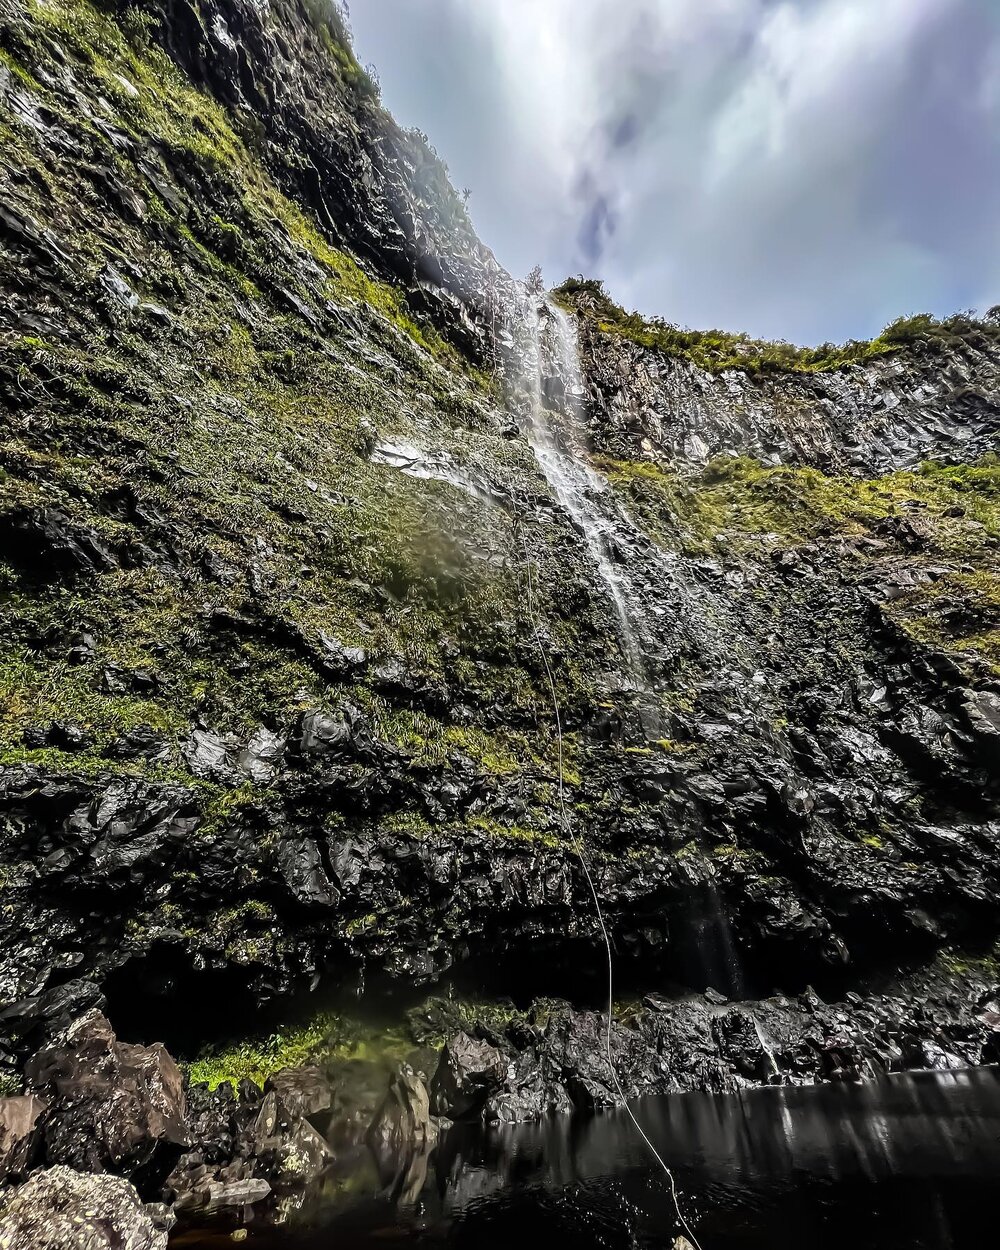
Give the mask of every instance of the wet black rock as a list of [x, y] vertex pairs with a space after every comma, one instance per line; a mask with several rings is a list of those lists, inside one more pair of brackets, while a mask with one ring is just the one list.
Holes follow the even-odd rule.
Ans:
[[[995, 1061], [1000, 1049], [994, 974], [1000, 898], [1000, 687], [995, 669], [997, 531], [988, 463], [961, 475], [997, 443], [1000, 348], [983, 325], [828, 371], [710, 369], [611, 332], [581, 307], [577, 377], [569, 315], [520, 292], [478, 238], [434, 151], [382, 111], [335, 15], [294, 0], [180, 0], [71, 9], [4, 0], [0, 15], [0, 105], [10, 129], [0, 216], [5, 441], [0, 620], [18, 693], [0, 717], [0, 1079], [42, 1097], [42, 1156], [162, 1181], [180, 1206], [242, 1206], [322, 1171], [331, 1139], [356, 1146], [386, 1090], [361, 1064], [340, 1063], [330, 1089], [313, 1073], [190, 1093], [185, 1116], [165, 1055], [120, 1045], [88, 1012], [105, 1011], [122, 1036], [200, 1044], [258, 1030], [269, 1003], [349, 984], [475, 982], [489, 998], [517, 997], [480, 1022], [437, 1004], [417, 1041], [449, 1039], [433, 1082], [432, 1108], [453, 1118], [515, 1121], [646, 1092], [865, 1077], [888, 1069]], [[608, 1059], [602, 1014], [604, 943], [576, 840], [584, 843], [623, 989], [644, 1005], [615, 1014]], [[552, 439], [582, 471], [583, 516], [546, 477], [527, 437], [557, 409]], [[423, 1119], [422, 1094], [403, 1073], [385, 1105], [378, 1136], [395, 1147]], [[393, 1175], [407, 1193], [427, 1157], [419, 1149]], [[28, 1167], [35, 1129], [15, 1130], [14, 1167]], [[955, 463], [907, 478], [892, 472], [937, 455]], [[552, 678], [565, 740], [556, 746]]]
[[322, 1121], [328, 1119], [327, 1113], [331, 1110], [333, 1096], [329, 1079], [318, 1066], [306, 1065], [299, 1068], [282, 1070], [267, 1079], [264, 1090], [268, 1093], [273, 1092], [291, 1115], [305, 1118], [319, 1128]]
[[460, 1033], [449, 1040], [442, 1053], [441, 1061], [432, 1083], [434, 1106], [437, 1113], [453, 1119], [473, 1118], [481, 1114], [491, 1094], [499, 1088], [506, 1074], [507, 1060], [502, 1052], [484, 1040], [471, 1037], [464, 1033]]
[[794, 999], [780, 996], [749, 1002], [728, 1003], [717, 994], [673, 999], [654, 997], [612, 1019], [610, 1045], [614, 1069], [608, 1063], [607, 1016], [547, 999], [499, 1028], [488, 1016], [469, 1033], [458, 1033], [445, 1046], [433, 1085], [435, 1110], [451, 1119], [517, 1122], [572, 1109], [589, 1112], [637, 1096], [689, 1091], [728, 1092], [759, 1085], [871, 1080], [888, 1073], [924, 1068], [946, 1070], [991, 1062], [1000, 1036], [999, 985], [987, 976], [973, 974], [962, 979], [939, 973], [904, 981], [886, 989], [827, 1004], [813, 991]]
[[46, 1108], [45, 1102], [33, 1095], [22, 1095], [0, 1099], [0, 1184], [24, 1179], [34, 1164], [42, 1142], [42, 1116]]
[[235, 1090], [226, 1082], [211, 1092], [204, 1086], [190, 1089], [187, 1131], [194, 1148], [181, 1155], [163, 1188], [177, 1212], [207, 1212], [251, 1206], [273, 1193], [280, 1194], [301, 1189], [321, 1175], [335, 1157], [322, 1131], [330, 1124], [333, 1093], [330, 1082], [318, 1068], [310, 1067], [283, 1071], [268, 1080], [266, 1093], [247, 1079]]
[[376, 1113], [368, 1132], [368, 1140], [378, 1160], [398, 1157], [412, 1150], [422, 1150], [432, 1145], [437, 1138], [438, 1126], [431, 1114], [431, 1098], [424, 1078], [408, 1065], [403, 1065], [392, 1077], [386, 1097]]
[[110, 1172], [131, 1178], [145, 1191], [155, 1192], [189, 1142], [186, 1124], [186, 1104], [182, 1074], [162, 1046], [144, 1047], [119, 1043], [105, 1017], [94, 1011], [75, 1022], [61, 1036], [34, 1055], [25, 1068], [26, 1085], [46, 1104], [42, 1117], [45, 1161], [50, 1165], [66, 1165], [82, 1172]]
[[407, 1065], [402, 1065], [392, 1077], [388, 1091], [369, 1128], [366, 1139], [375, 1159], [384, 1192], [401, 1204], [412, 1204], [417, 1202], [427, 1182], [432, 1163], [435, 1159], [441, 1121], [430, 1113], [431, 1101], [425, 1078]]

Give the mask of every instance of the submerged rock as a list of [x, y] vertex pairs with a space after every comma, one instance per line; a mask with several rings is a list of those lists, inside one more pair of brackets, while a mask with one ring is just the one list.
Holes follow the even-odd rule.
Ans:
[[431, 1145], [437, 1137], [437, 1126], [430, 1112], [430, 1095], [424, 1078], [407, 1065], [403, 1065], [391, 1078], [388, 1092], [369, 1129], [368, 1140], [378, 1157], [400, 1154], [410, 1149]]

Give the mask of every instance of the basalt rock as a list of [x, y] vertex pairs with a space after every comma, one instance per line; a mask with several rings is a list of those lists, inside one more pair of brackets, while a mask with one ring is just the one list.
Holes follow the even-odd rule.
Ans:
[[[967, 462], [995, 448], [1000, 424], [1000, 369], [989, 338], [963, 344], [942, 369], [943, 359], [931, 346], [918, 358], [894, 356], [825, 373], [709, 371], [682, 357], [665, 356], [619, 335], [603, 333], [585, 316], [584, 350], [592, 399], [592, 435], [600, 450], [628, 459], [645, 458], [662, 463], [701, 466], [719, 455], [750, 455], [765, 463], [791, 462], [815, 465], [827, 472], [875, 474], [938, 456], [956, 456]], [[909, 517], [891, 527], [907, 547], [925, 545], [928, 534]]]
[[59, 1165], [37, 1174], [19, 1188], [0, 1198], [0, 1244], [7, 1250], [165, 1250], [173, 1218], [160, 1204], [143, 1206], [134, 1187], [122, 1178], [108, 1175], [87, 1175]]
[[110, 1172], [134, 1179], [142, 1188], [154, 1191], [189, 1143], [186, 1125], [186, 1104], [182, 1074], [162, 1046], [144, 1047], [119, 1043], [105, 1018], [94, 1011], [78, 1020], [59, 1038], [32, 1057], [24, 1072], [29, 1089], [43, 1101], [44, 1156], [49, 1165], [65, 1165], [82, 1172]]
[[370, 1127], [368, 1136], [377, 1157], [399, 1155], [412, 1148], [424, 1147], [433, 1143], [437, 1135], [437, 1128], [430, 1111], [430, 1096], [424, 1079], [405, 1064], [391, 1079], [387, 1094]]
[[163, 1187], [178, 1212], [207, 1212], [251, 1206], [269, 1196], [301, 1189], [320, 1175], [335, 1158], [329, 1144], [307, 1115], [326, 1125], [331, 1099], [331, 1089], [315, 1067], [280, 1073], [270, 1080], [267, 1093], [245, 1080], [236, 1091], [226, 1082], [210, 1093], [205, 1087], [191, 1089], [187, 1132], [194, 1148], [181, 1156]]
[[34, 1163], [42, 1140], [42, 1126], [40, 1122], [47, 1104], [31, 1094], [0, 1099], [0, 1183], [24, 1179]]
[[[479, 239], [433, 150], [386, 115], [335, 14], [295, 0], [161, 0], [145, 5], [0, 0], [0, 106], [11, 137], [0, 174], [3, 439], [0, 621], [9, 657], [0, 732], [0, 1080], [41, 1096], [45, 1156], [142, 1176], [171, 1165], [178, 1203], [240, 1206], [326, 1166], [320, 1128], [355, 1147], [385, 1091], [366, 1070], [360, 1110], [343, 1063], [328, 1098], [315, 1074], [274, 1077], [268, 1090], [192, 1091], [186, 1117], [164, 1055], [121, 1045], [89, 1012], [104, 1011], [121, 1035], [183, 1042], [185, 1053], [256, 1027], [263, 1007], [321, 987], [475, 981], [489, 998], [574, 1000], [477, 1024], [439, 1007], [418, 1041], [449, 1039], [432, 1088], [433, 1109], [453, 1117], [515, 1120], [645, 1092], [854, 1077], [896, 1067], [996, 1061], [999, 1011], [991, 981], [1000, 897], [999, 471], [980, 455], [997, 449], [999, 333], [972, 318], [844, 368], [710, 368], [609, 329], [584, 299], [571, 312], [510, 279]], [[621, 984], [645, 1005], [614, 1017], [609, 1068], [601, 1013], [604, 942], [590, 887], [598, 893]], [[400, 1088], [390, 1123], [417, 1120], [415, 1090]]]
[[[475, 1029], [492, 1040], [458, 1034], [445, 1047], [434, 1086], [439, 1110], [450, 1118], [517, 1122], [572, 1108], [584, 1111], [613, 1106], [637, 1096], [698, 1090], [723, 1093], [763, 1084], [811, 1084], [829, 1081], [861, 1081], [912, 1069], [948, 1070], [991, 1062], [998, 1042], [1000, 983], [978, 974], [951, 976], [941, 973], [907, 980], [884, 990], [827, 1004], [813, 990], [795, 998], [777, 996], [751, 1002], [728, 1003], [712, 993], [678, 1000], [655, 998], [612, 1021], [610, 1042], [615, 1074], [607, 1062], [607, 1016], [550, 1001], [539, 1004], [499, 1031], [487, 1021]], [[462, 1078], [474, 1097], [461, 1098]]]
[[416, 1201], [426, 1184], [431, 1155], [438, 1139], [439, 1121], [430, 1114], [430, 1096], [424, 1078], [407, 1065], [403, 1065], [391, 1078], [388, 1092], [368, 1131], [367, 1141], [375, 1157], [383, 1188], [402, 1204]]

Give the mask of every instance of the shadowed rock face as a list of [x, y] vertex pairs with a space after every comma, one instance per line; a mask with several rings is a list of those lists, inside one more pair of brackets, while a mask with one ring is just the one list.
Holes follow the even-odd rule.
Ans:
[[[584, 837], [612, 936], [622, 991], [661, 997], [619, 1032], [631, 1091], [803, 1079], [932, 1061], [936, 1051], [976, 1063], [993, 1053], [999, 858], [1000, 470], [980, 458], [995, 447], [1000, 348], [985, 324], [830, 372], [710, 370], [607, 331], [583, 300], [559, 342], [579, 340], [580, 396], [560, 353], [524, 352], [525, 322], [541, 320], [542, 293], [517, 288], [475, 236], [439, 160], [380, 110], [337, 25], [288, 0], [262, 7], [243, 0], [125, 6], [0, 0], [2, 383], [0, 574], [0, 1067], [6, 1081], [90, 1009], [105, 1010], [123, 1038], [200, 1044], [258, 1027], [261, 1005], [377, 973], [402, 986], [473, 978], [488, 995], [599, 1001], [602, 951], [582, 869], [560, 805], [549, 658], [564, 730], [562, 779], [570, 828]], [[610, 1098], [605, 1075], [583, 1060], [596, 1044], [597, 1016], [561, 1008], [561, 1027], [465, 1038], [486, 1066], [442, 1071], [436, 1092], [452, 1111], [510, 1118]], [[218, 1164], [187, 1158], [184, 1182], [204, 1205], [256, 1178]], [[257, 1123], [205, 1096], [204, 1134], [236, 1139]], [[552, 487], [538, 448], [577, 465], [571, 509]], [[836, 1007], [818, 1015], [799, 996], [811, 982]], [[303, 1129], [302, 1158], [319, 1167], [322, 1150]], [[708, 986], [741, 1006], [695, 1002]]]

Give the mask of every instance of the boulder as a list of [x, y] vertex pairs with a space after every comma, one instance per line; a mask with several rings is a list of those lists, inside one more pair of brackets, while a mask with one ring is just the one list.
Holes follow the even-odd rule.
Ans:
[[275, 1093], [290, 1114], [303, 1117], [311, 1121], [324, 1115], [332, 1107], [332, 1092], [330, 1083], [320, 1068], [314, 1065], [307, 1065], [303, 1067], [283, 1070], [267, 1078], [265, 1091]]
[[470, 1036], [463, 1031], [451, 1039], [444, 1048], [432, 1084], [433, 1104], [436, 1112], [453, 1120], [480, 1118], [489, 1097], [500, 1089], [507, 1075], [508, 1060], [502, 1052], [487, 1042]]
[[61, 1166], [38, 1173], [4, 1199], [0, 1208], [0, 1249], [5, 1250], [165, 1250], [173, 1218], [162, 1205], [143, 1206], [135, 1187], [119, 1176], [83, 1174]]
[[12, 1179], [19, 1179], [26, 1175], [31, 1166], [41, 1142], [41, 1117], [47, 1104], [33, 1094], [0, 1099], [0, 1183]]
[[389, 1090], [370, 1126], [367, 1139], [376, 1161], [383, 1189], [396, 1201], [407, 1205], [416, 1202], [426, 1186], [431, 1156], [438, 1140], [438, 1124], [430, 1113], [430, 1096], [422, 1074], [418, 1074], [408, 1065], [402, 1065], [390, 1080]]
[[290, 1112], [273, 1090], [266, 1094], [251, 1133], [247, 1154], [256, 1157], [258, 1170], [264, 1173], [276, 1188], [295, 1188], [312, 1182], [333, 1160], [333, 1154], [325, 1140], [307, 1120]]
[[437, 1125], [430, 1115], [430, 1095], [423, 1076], [415, 1073], [409, 1065], [402, 1065], [390, 1080], [389, 1089], [370, 1126], [368, 1140], [377, 1158], [381, 1159], [386, 1154], [400, 1154], [409, 1149], [432, 1143], [437, 1137]]
[[348, 716], [344, 714], [337, 716], [321, 710], [313, 710], [303, 713], [293, 740], [294, 747], [302, 755], [306, 755], [339, 752], [349, 748], [353, 739], [352, 725]]
[[50, 1165], [63, 1164], [87, 1172], [121, 1174], [153, 1188], [165, 1177], [189, 1142], [185, 1126], [186, 1106], [183, 1079], [177, 1065], [161, 1045], [147, 1047], [119, 1044], [106, 1017], [93, 1010], [69, 1027], [56, 1041], [40, 1050], [26, 1065], [25, 1076], [29, 1090], [44, 1099], [48, 1105], [43, 1117], [45, 1159]]

